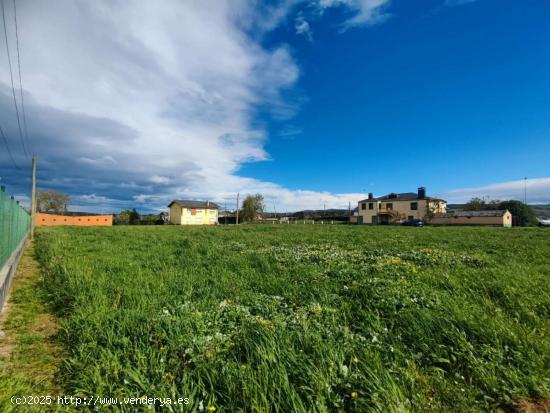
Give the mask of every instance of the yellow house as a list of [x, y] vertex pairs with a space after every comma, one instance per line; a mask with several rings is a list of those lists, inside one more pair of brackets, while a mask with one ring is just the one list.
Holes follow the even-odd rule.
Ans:
[[442, 214], [446, 213], [446, 201], [437, 198], [427, 197], [425, 187], [419, 187], [417, 193], [412, 192], [406, 193], [391, 193], [387, 195], [375, 198], [371, 192], [368, 198], [360, 201], [359, 200], [357, 222], [359, 224], [389, 224], [400, 223], [406, 220], [413, 219], [427, 220], [436, 214]]
[[218, 216], [219, 208], [217, 204], [207, 201], [177, 200], [173, 200], [168, 206], [170, 209], [170, 216], [169, 223], [176, 225], [214, 225], [218, 223]]

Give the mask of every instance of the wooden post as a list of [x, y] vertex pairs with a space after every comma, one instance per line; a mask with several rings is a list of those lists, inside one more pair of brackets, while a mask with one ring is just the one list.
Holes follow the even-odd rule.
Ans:
[[237, 204], [236, 219], [236, 223], [238, 226], [239, 222], [239, 192], [237, 195]]
[[35, 218], [36, 210], [36, 160], [34, 155], [32, 158], [32, 178], [31, 201], [31, 217], [30, 234], [30, 238], [33, 239], [34, 233]]

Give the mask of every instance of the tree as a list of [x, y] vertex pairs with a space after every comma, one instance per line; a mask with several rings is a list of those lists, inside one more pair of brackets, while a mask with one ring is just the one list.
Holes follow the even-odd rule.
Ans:
[[65, 213], [67, 211], [69, 200], [68, 194], [62, 192], [52, 191], [39, 190], [36, 195], [37, 207], [38, 212]]
[[140, 225], [141, 217], [134, 207], [133, 209], [129, 210], [123, 210], [115, 216], [114, 223], [116, 225]]
[[129, 223], [130, 216], [131, 210], [124, 210], [114, 216], [114, 224], [117, 225], [128, 225]]
[[140, 222], [140, 216], [138, 212], [137, 212], [135, 208], [133, 208], [131, 212], [129, 214], [129, 224], [132, 225], [138, 225]]
[[464, 205], [464, 210], [469, 211], [478, 211], [485, 210], [487, 209], [487, 205], [484, 199], [482, 199], [478, 197], [474, 197], [468, 202]]
[[488, 203], [482, 198], [474, 197], [469, 202], [465, 204], [463, 209], [467, 211], [473, 211], [494, 210], [498, 210], [501, 203], [501, 200], [493, 200]]
[[498, 209], [503, 210], [508, 210], [512, 214], [515, 225], [520, 226], [524, 226], [535, 225], [537, 222], [533, 209], [528, 205], [520, 201], [516, 200], [511, 200], [507, 201], [503, 201], [498, 205]]
[[260, 194], [256, 194], [254, 195], [249, 195], [244, 199], [241, 214], [243, 221], [255, 221], [263, 212], [265, 208], [264, 201], [264, 197]]

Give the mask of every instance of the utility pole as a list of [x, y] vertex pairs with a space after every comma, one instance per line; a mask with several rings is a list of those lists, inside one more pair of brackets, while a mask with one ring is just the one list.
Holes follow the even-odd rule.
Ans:
[[523, 178], [523, 202], [526, 206], [527, 204], [527, 177]]
[[36, 160], [34, 155], [32, 158], [32, 178], [31, 201], [31, 219], [30, 234], [30, 238], [33, 239], [34, 231], [35, 220], [36, 206]]
[[237, 193], [237, 202], [236, 219], [236, 223], [238, 226], [239, 222], [239, 193]]
[[351, 224], [351, 201], [349, 201], [348, 206], [348, 224]]

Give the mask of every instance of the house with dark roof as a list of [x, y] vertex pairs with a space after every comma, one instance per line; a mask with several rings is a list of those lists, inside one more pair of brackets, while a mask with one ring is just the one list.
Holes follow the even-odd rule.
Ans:
[[512, 227], [512, 214], [507, 210], [487, 210], [485, 211], [456, 211], [443, 214], [438, 214], [431, 218], [430, 224], [439, 225], [476, 225], [495, 226]]
[[426, 196], [426, 188], [420, 187], [416, 193], [412, 192], [402, 193], [392, 193], [375, 198], [371, 192], [367, 199], [359, 200], [358, 207], [357, 224], [395, 224], [403, 222], [406, 220], [415, 219], [427, 220], [436, 214], [443, 214], [447, 212], [446, 207], [446, 201], [437, 198]]
[[214, 225], [218, 223], [219, 206], [213, 202], [207, 201], [183, 200], [174, 200], [167, 206], [170, 210], [169, 223], [176, 225]]

